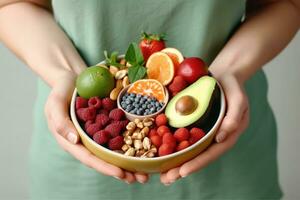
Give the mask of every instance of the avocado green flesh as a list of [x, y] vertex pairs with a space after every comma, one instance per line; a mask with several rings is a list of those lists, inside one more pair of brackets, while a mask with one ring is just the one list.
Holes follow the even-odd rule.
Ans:
[[[209, 109], [212, 98], [216, 87], [216, 80], [212, 77], [208, 76], [204, 76], [199, 79], [191, 85], [185, 89], [183, 90], [171, 99], [166, 108], [166, 109], [165, 113], [169, 121], [169, 125], [176, 128], [182, 127], [186, 127], [198, 121], [204, 115], [205, 115], [207, 110]], [[175, 107], [178, 99], [185, 95], [189, 95], [193, 97], [197, 100], [198, 104], [196, 109], [195, 109], [193, 113], [187, 115], [183, 115], [176, 111]]]

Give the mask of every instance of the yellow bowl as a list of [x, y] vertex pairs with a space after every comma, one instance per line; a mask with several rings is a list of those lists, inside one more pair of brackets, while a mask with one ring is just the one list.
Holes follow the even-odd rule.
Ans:
[[193, 158], [206, 149], [212, 142], [220, 124], [224, 116], [226, 104], [224, 94], [222, 89], [219, 84], [220, 92], [220, 108], [215, 122], [207, 133], [204, 137], [194, 144], [185, 149], [175, 153], [166, 156], [150, 158], [143, 158], [126, 156], [122, 154], [112, 151], [98, 144], [91, 139], [85, 132], [81, 127], [77, 119], [75, 112], [75, 101], [77, 94], [77, 89], [74, 90], [70, 107], [71, 118], [81, 138], [83, 145], [96, 156], [105, 161], [121, 168], [134, 172], [143, 172], [148, 173], [163, 172], [169, 169], [179, 166], [185, 162]]

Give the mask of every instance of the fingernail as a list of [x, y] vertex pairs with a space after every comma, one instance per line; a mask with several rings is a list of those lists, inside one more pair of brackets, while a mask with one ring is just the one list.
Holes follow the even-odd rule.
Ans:
[[216, 139], [217, 143], [220, 143], [224, 141], [225, 137], [225, 132], [221, 132], [217, 135]]
[[183, 178], [187, 177], [187, 175], [182, 175], [184, 176], [180, 176]]
[[170, 184], [172, 183], [166, 183], [163, 185], [168, 186], [172, 185]]
[[67, 140], [74, 144], [76, 144], [77, 140], [77, 136], [78, 137], [75, 133], [71, 132], [69, 132], [67, 136]]
[[119, 180], [120, 180], [122, 179], [116, 176], [113, 177]]
[[124, 181], [128, 184], [130, 184], [130, 182], [128, 181]]

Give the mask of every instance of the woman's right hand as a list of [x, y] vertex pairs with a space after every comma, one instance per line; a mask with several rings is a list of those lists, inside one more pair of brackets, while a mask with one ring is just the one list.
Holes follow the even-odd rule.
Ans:
[[110, 164], [100, 159], [95, 156], [90, 152], [80, 143], [80, 139], [78, 133], [75, 128], [69, 116], [69, 107], [72, 95], [75, 85], [76, 74], [70, 72], [66, 72], [65, 74], [57, 78], [57, 82], [53, 85], [51, 93], [50, 93], [45, 106], [45, 113], [50, 131], [52, 132], [59, 145], [82, 163], [91, 168], [92, 168], [101, 173], [108, 176], [112, 176], [118, 179], [123, 180], [127, 183], [132, 183], [136, 181], [136, 180], [141, 183], [145, 183], [148, 179], [148, 175], [140, 173], [133, 173], [125, 171], [120, 168]]

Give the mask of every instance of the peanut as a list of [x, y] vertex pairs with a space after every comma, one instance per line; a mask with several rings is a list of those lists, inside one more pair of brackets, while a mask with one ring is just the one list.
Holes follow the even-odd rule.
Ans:
[[135, 154], [135, 149], [131, 147], [125, 152], [124, 156], [125, 155], [130, 156], [134, 156]]
[[127, 75], [127, 70], [124, 69], [124, 70], [117, 71], [115, 75], [115, 77], [117, 80], [122, 79]]
[[143, 148], [143, 145], [141, 140], [134, 140], [134, 146], [135, 150], [139, 150]]
[[109, 68], [110, 73], [114, 76], [116, 75], [116, 73], [120, 70], [115, 66], [111, 65]]
[[131, 149], [131, 146], [127, 144], [124, 144], [121, 149], [124, 151], [122, 152], [126, 152], [130, 147]]
[[143, 140], [143, 148], [146, 150], [150, 150], [151, 146], [151, 142], [149, 138], [147, 137], [146, 136]]
[[126, 127], [127, 130], [130, 131], [134, 131], [136, 127], [136, 124], [133, 122], [129, 122]]
[[123, 88], [123, 81], [121, 80], [117, 80], [116, 83], [116, 88]]
[[110, 99], [115, 100], [117, 100], [117, 98], [119, 94], [122, 89], [123, 88], [114, 88], [110, 93]]
[[131, 145], [133, 142], [131, 136], [126, 136], [124, 137], [124, 141], [127, 145]]
[[129, 80], [128, 76], [125, 76], [122, 81], [122, 85], [124, 88], [129, 85]]

